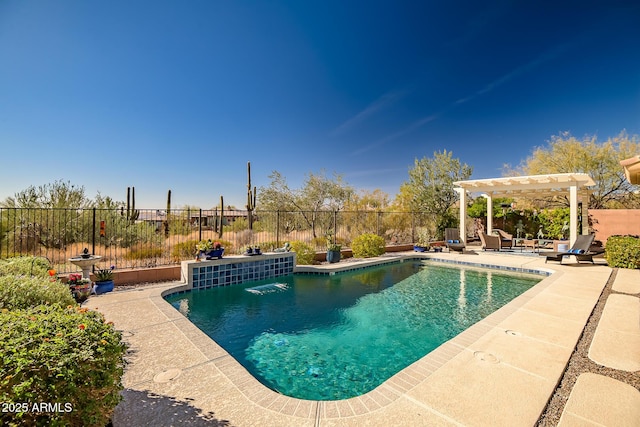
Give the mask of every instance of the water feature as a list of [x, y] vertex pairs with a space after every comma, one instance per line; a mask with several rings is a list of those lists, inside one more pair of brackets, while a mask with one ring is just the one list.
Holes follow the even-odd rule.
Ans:
[[82, 269], [83, 278], [89, 279], [93, 266], [97, 264], [102, 257], [97, 255], [89, 254], [88, 248], [85, 248], [82, 254], [75, 257], [69, 258], [68, 261]]

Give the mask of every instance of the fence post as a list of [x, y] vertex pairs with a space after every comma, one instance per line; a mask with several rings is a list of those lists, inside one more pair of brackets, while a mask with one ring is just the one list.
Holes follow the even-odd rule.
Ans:
[[92, 249], [91, 253], [95, 255], [95, 244], [96, 224], [96, 210], [95, 206], [92, 210]]
[[280, 210], [276, 211], [276, 246], [279, 247], [280, 247], [280, 239], [279, 235], [280, 229]]
[[199, 222], [198, 220], [199, 228], [199, 239], [197, 240], [201, 241], [202, 239], [202, 209], [200, 209], [199, 212]]
[[333, 215], [334, 216], [333, 221], [334, 228], [333, 231], [333, 242], [331, 243], [336, 243], [337, 235], [337, 218], [338, 214], [337, 210], [334, 210]]

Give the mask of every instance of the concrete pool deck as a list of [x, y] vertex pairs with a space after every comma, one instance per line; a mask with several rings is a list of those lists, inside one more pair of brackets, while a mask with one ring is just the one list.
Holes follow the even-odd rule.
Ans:
[[[467, 254], [449, 253], [428, 256], [445, 260], [536, 270], [553, 270], [553, 274], [497, 311], [398, 373], [369, 393], [342, 401], [307, 401], [284, 396], [263, 386], [224, 350], [191, 323], [162, 298], [162, 294], [186, 287], [179, 281], [91, 297], [85, 305], [101, 312], [121, 330], [130, 350], [124, 377], [123, 400], [115, 410], [113, 426], [167, 425], [272, 426], [450, 425], [530, 426], [535, 425], [557, 385], [587, 322], [612, 272], [606, 265], [545, 263], [541, 257], [480, 253]], [[640, 391], [613, 379], [589, 374], [578, 379], [561, 420], [561, 425], [639, 425]], [[616, 277], [614, 288], [622, 289], [625, 298], [616, 298], [596, 334], [602, 336], [592, 344], [597, 364], [618, 364], [633, 369], [640, 358], [640, 314], [637, 284], [640, 271], [625, 271]], [[635, 319], [635, 324], [616, 323], [616, 315], [621, 309], [626, 319]]]

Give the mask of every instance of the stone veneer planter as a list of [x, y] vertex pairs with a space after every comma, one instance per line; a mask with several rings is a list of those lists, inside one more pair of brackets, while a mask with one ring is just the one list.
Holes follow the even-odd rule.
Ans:
[[201, 261], [181, 261], [181, 279], [188, 284], [190, 289], [204, 289], [272, 278], [292, 274], [295, 264], [295, 252], [269, 253], [253, 256], [233, 256], [220, 259]]

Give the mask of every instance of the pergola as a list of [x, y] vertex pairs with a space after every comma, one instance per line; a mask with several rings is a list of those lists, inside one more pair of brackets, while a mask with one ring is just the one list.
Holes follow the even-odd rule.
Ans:
[[[493, 209], [492, 202], [493, 197], [524, 197], [533, 195], [539, 197], [569, 195], [570, 209], [570, 242], [572, 246], [578, 236], [578, 208], [579, 200], [588, 200], [589, 192], [588, 187], [594, 186], [595, 182], [589, 175], [582, 173], [565, 173], [563, 174], [554, 174], [496, 178], [461, 181], [453, 182], [460, 197], [460, 235], [466, 242], [466, 217], [467, 193], [478, 193], [487, 198], [487, 233], [491, 234], [492, 230]], [[584, 220], [582, 233], [588, 232], [588, 224]]]
[[639, 155], [620, 161], [620, 164], [623, 166], [625, 173], [627, 179], [631, 184], [640, 185], [640, 155]]

